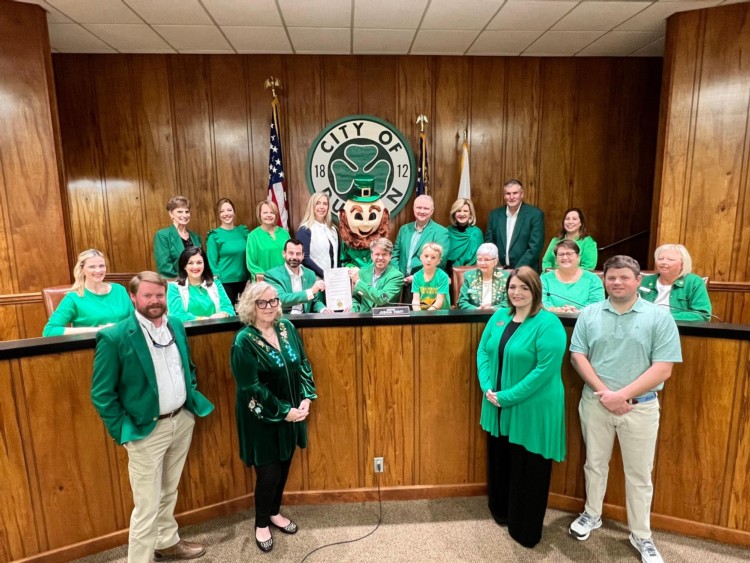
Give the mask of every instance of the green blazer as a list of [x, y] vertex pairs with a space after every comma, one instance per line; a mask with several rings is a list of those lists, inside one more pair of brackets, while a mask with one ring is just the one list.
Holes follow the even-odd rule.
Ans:
[[[669, 299], [670, 311], [675, 321], [689, 321], [710, 322], [711, 318], [712, 308], [706, 285], [701, 277], [690, 272], [685, 276], [678, 278], [673, 284]], [[649, 291], [639, 291], [640, 295], [647, 301], [653, 303], [658, 295], [656, 284], [659, 274], [643, 275], [640, 288], [648, 288]]]
[[411, 265], [410, 275], [422, 269], [420, 258], [422, 246], [428, 242], [434, 242], [440, 244], [443, 249], [442, 259], [438, 265], [441, 269], [445, 269], [450, 251], [450, 237], [447, 229], [431, 219], [422, 231], [413, 254], [410, 254], [410, 249], [412, 237], [416, 231], [416, 223], [414, 222], [403, 225], [399, 230], [393, 249], [392, 260], [405, 277], [407, 273], [407, 265]]
[[[120, 444], [147, 437], [155, 427], [159, 414], [159, 398], [154, 366], [146, 341], [136, 316], [133, 312], [129, 317], [97, 333], [93, 372], [91, 398], [110, 435]], [[177, 346], [179, 350], [185, 375], [186, 397], [184, 408], [198, 416], [205, 416], [213, 410], [213, 404], [197, 390], [195, 367], [190, 357], [185, 329], [179, 320], [169, 317], [169, 323], [174, 332]]]
[[369, 312], [376, 306], [382, 306], [392, 302], [398, 302], [403, 286], [404, 275], [394, 266], [389, 264], [374, 287], [372, 283], [374, 270], [374, 264], [370, 263], [359, 270], [359, 280], [353, 288], [353, 312]]
[[311, 301], [308, 298], [307, 290], [313, 286], [317, 279], [314, 272], [300, 265], [302, 273], [302, 284], [303, 290], [298, 292], [294, 292], [292, 286], [291, 278], [286, 268], [286, 265], [282, 265], [267, 270], [264, 274], [264, 280], [275, 288], [281, 301], [283, 314], [289, 313], [293, 305], [302, 304], [304, 313], [319, 312], [325, 309], [324, 292], [318, 292]]
[[[539, 208], [523, 203], [518, 211], [518, 215], [510, 244], [509, 259], [510, 266], [514, 268], [526, 265], [539, 271], [539, 259], [545, 237], [544, 220], [544, 214]], [[499, 248], [499, 264], [502, 268], [506, 263], [506, 231], [507, 219], [506, 212], [507, 206], [502, 206], [492, 211], [489, 216], [485, 237], [485, 242], [492, 242]]]
[[[481, 305], [483, 288], [482, 272], [478, 269], [466, 271], [457, 304], [459, 309], [477, 309]], [[506, 285], [509, 272], [500, 268], [495, 267], [493, 274], [492, 287], [492, 303], [493, 307], [507, 307]]]
[[[176, 278], [178, 274], [178, 261], [180, 256], [185, 249], [184, 245], [175, 226], [173, 225], [157, 231], [154, 236], [154, 254], [157, 270], [159, 274], [168, 279]], [[188, 232], [194, 246], [202, 247], [202, 241], [199, 235], [189, 230]]]

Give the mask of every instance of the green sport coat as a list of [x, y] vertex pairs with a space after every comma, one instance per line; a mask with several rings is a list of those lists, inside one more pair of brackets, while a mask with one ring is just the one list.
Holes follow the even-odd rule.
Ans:
[[[159, 274], [168, 279], [173, 279], [177, 277], [178, 273], [178, 264], [179, 258], [185, 248], [176, 227], [173, 225], [157, 231], [154, 236], [154, 254], [157, 270]], [[194, 246], [202, 247], [202, 241], [200, 236], [192, 231], [188, 231], [190, 237]]]
[[[159, 416], [159, 398], [154, 365], [144, 336], [136, 316], [132, 314], [125, 319], [97, 333], [91, 393], [91, 398], [108, 431], [118, 444], [122, 444], [147, 437], [155, 427]], [[185, 328], [179, 320], [169, 316], [168, 321], [173, 330], [185, 373], [186, 397], [185, 408], [197, 416], [204, 417], [214, 409], [213, 404], [197, 390], [195, 367], [190, 357]]]
[[371, 311], [373, 307], [399, 301], [400, 296], [403, 286], [404, 277], [398, 269], [391, 264], [389, 264], [377, 282], [376, 286], [372, 285], [374, 269], [374, 264], [371, 263], [359, 270], [359, 280], [353, 288], [353, 312], [366, 312]]
[[[509, 252], [509, 262], [511, 267], [516, 268], [525, 265], [530, 266], [539, 272], [539, 260], [545, 238], [544, 215], [542, 211], [536, 207], [523, 203], [520, 208], [511, 240]], [[485, 242], [492, 242], [499, 248], [499, 266], [503, 268], [506, 264], [506, 233], [507, 217], [506, 212], [507, 206], [503, 206], [493, 210], [489, 216], [485, 237]]]
[[420, 259], [422, 246], [430, 241], [440, 244], [444, 250], [438, 268], [446, 269], [447, 260], [450, 250], [450, 238], [448, 230], [431, 219], [422, 231], [415, 249], [415, 254], [410, 254], [411, 241], [416, 229], [416, 222], [407, 223], [400, 228], [394, 245], [392, 256], [392, 263], [398, 267], [402, 274], [407, 275], [407, 265], [411, 265], [410, 276], [423, 268]]
[[308, 298], [307, 290], [313, 286], [317, 279], [314, 272], [300, 265], [302, 273], [302, 291], [295, 292], [292, 287], [291, 278], [286, 268], [286, 265], [281, 265], [267, 270], [264, 274], [264, 280], [275, 288], [283, 306], [282, 310], [285, 314], [290, 312], [293, 305], [302, 304], [304, 313], [319, 312], [325, 309], [324, 292], [318, 292], [311, 301]]

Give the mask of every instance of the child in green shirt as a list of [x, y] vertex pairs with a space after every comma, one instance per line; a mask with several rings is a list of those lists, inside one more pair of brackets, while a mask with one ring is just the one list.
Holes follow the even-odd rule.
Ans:
[[413, 275], [412, 284], [412, 309], [416, 311], [423, 310], [449, 310], [451, 304], [449, 291], [450, 281], [448, 275], [442, 270], [437, 267], [442, 259], [443, 250], [442, 246], [431, 241], [423, 246], [420, 258], [423, 268]]

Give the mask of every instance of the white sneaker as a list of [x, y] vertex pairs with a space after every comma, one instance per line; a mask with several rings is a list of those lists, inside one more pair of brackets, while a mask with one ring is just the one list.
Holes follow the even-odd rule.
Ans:
[[569, 529], [569, 533], [577, 539], [581, 541], [588, 539], [592, 531], [601, 527], [603, 525], [600, 517], [595, 518], [584, 511], [570, 526]]
[[629, 538], [632, 545], [641, 553], [642, 563], [663, 563], [663, 560], [652, 539], [640, 539], [631, 533]]

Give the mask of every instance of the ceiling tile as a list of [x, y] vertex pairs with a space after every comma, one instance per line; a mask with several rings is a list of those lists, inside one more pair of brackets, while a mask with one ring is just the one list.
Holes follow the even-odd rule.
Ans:
[[662, 57], [664, 53], [665, 39], [666, 38], [662, 37], [657, 40], [632, 54], [634, 56]]
[[154, 25], [154, 29], [176, 49], [181, 52], [221, 51], [225, 50], [229, 52], [233, 52], [230, 46], [217, 27], [213, 26], [165, 25]]
[[16, 0], [22, 3], [36, 4], [44, 9], [47, 15], [47, 19], [48, 23], [73, 23], [71, 19], [65, 16], [60, 12], [54, 8], [44, 0]]
[[198, 0], [123, 0], [147, 22], [151, 24], [178, 25], [212, 25], [213, 23], [208, 15], [201, 5]]
[[552, 27], [553, 31], [608, 31], [622, 23], [626, 20], [650, 6], [651, 2], [636, 2], [614, 1], [610, 2], [582, 2]]
[[282, 27], [273, 27], [265, 26], [261, 27], [239, 26], [222, 26], [222, 30], [232, 45], [238, 53], [291, 53], [293, 52], [284, 28]]
[[175, 53], [174, 49], [161, 38], [152, 28], [145, 24], [86, 24], [86, 28], [98, 37], [119, 51], [133, 53]]
[[351, 24], [351, 0], [278, 0], [286, 27], [297, 27], [302, 28], [319, 27], [332, 29], [337, 28], [349, 28]]
[[477, 35], [477, 31], [455, 30], [438, 31], [434, 30], [421, 30], [418, 33], [411, 50], [410, 54], [463, 55], [469, 46], [473, 42]]
[[540, 31], [483, 31], [479, 37], [468, 52], [467, 55], [503, 55], [507, 56], [520, 54], [539, 37], [543, 33]]
[[419, 24], [427, 4], [427, 0], [380, 0], [376, 2], [371, 0], [355, 0], [354, 11], [354, 28], [381, 29], [409, 29], [416, 30]]
[[276, 27], [282, 26], [282, 21], [274, 0], [255, 0], [250, 1], [227, 0], [202, 0], [203, 5], [219, 26]]
[[353, 29], [353, 52], [356, 54], [407, 54], [413, 38], [415, 34], [415, 30], [391, 29]]
[[690, 10], [706, 8], [719, 4], [721, 0], [711, 0], [709, 1], [692, 1], [670, 2], [656, 2], [650, 7], [634, 16], [617, 27], [617, 31], [655, 31], [664, 32], [666, 28], [666, 18], [676, 12]]
[[662, 35], [658, 32], [620, 31], [613, 31], [606, 34], [579, 52], [578, 55], [591, 56], [627, 56], [641, 49], [655, 41]]
[[605, 32], [593, 31], [584, 31], [580, 32], [572, 31], [549, 31], [544, 34], [523, 53], [523, 55], [556, 56], [570, 56], [574, 55], [579, 51], [600, 37]]
[[488, 26], [486, 30], [527, 31], [546, 31], [579, 3], [577, 1], [515, 0], [506, 3]]
[[142, 23], [140, 18], [120, 0], [48, 0], [48, 3], [69, 18], [79, 23]]
[[432, 0], [422, 23], [421, 30], [479, 30], [483, 29], [503, 3], [503, 0]]
[[87, 30], [77, 24], [71, 23], [48, 24], [51, 47], [63, 53], [114, 53], [117, 52]]
[[329, 28], [292, 27], [288, 28], [295, 52], [299, 54], [308, 54], [312, 53], [325, 54], [350, 54], [351, 48], [351, 33], [349, 28]]

